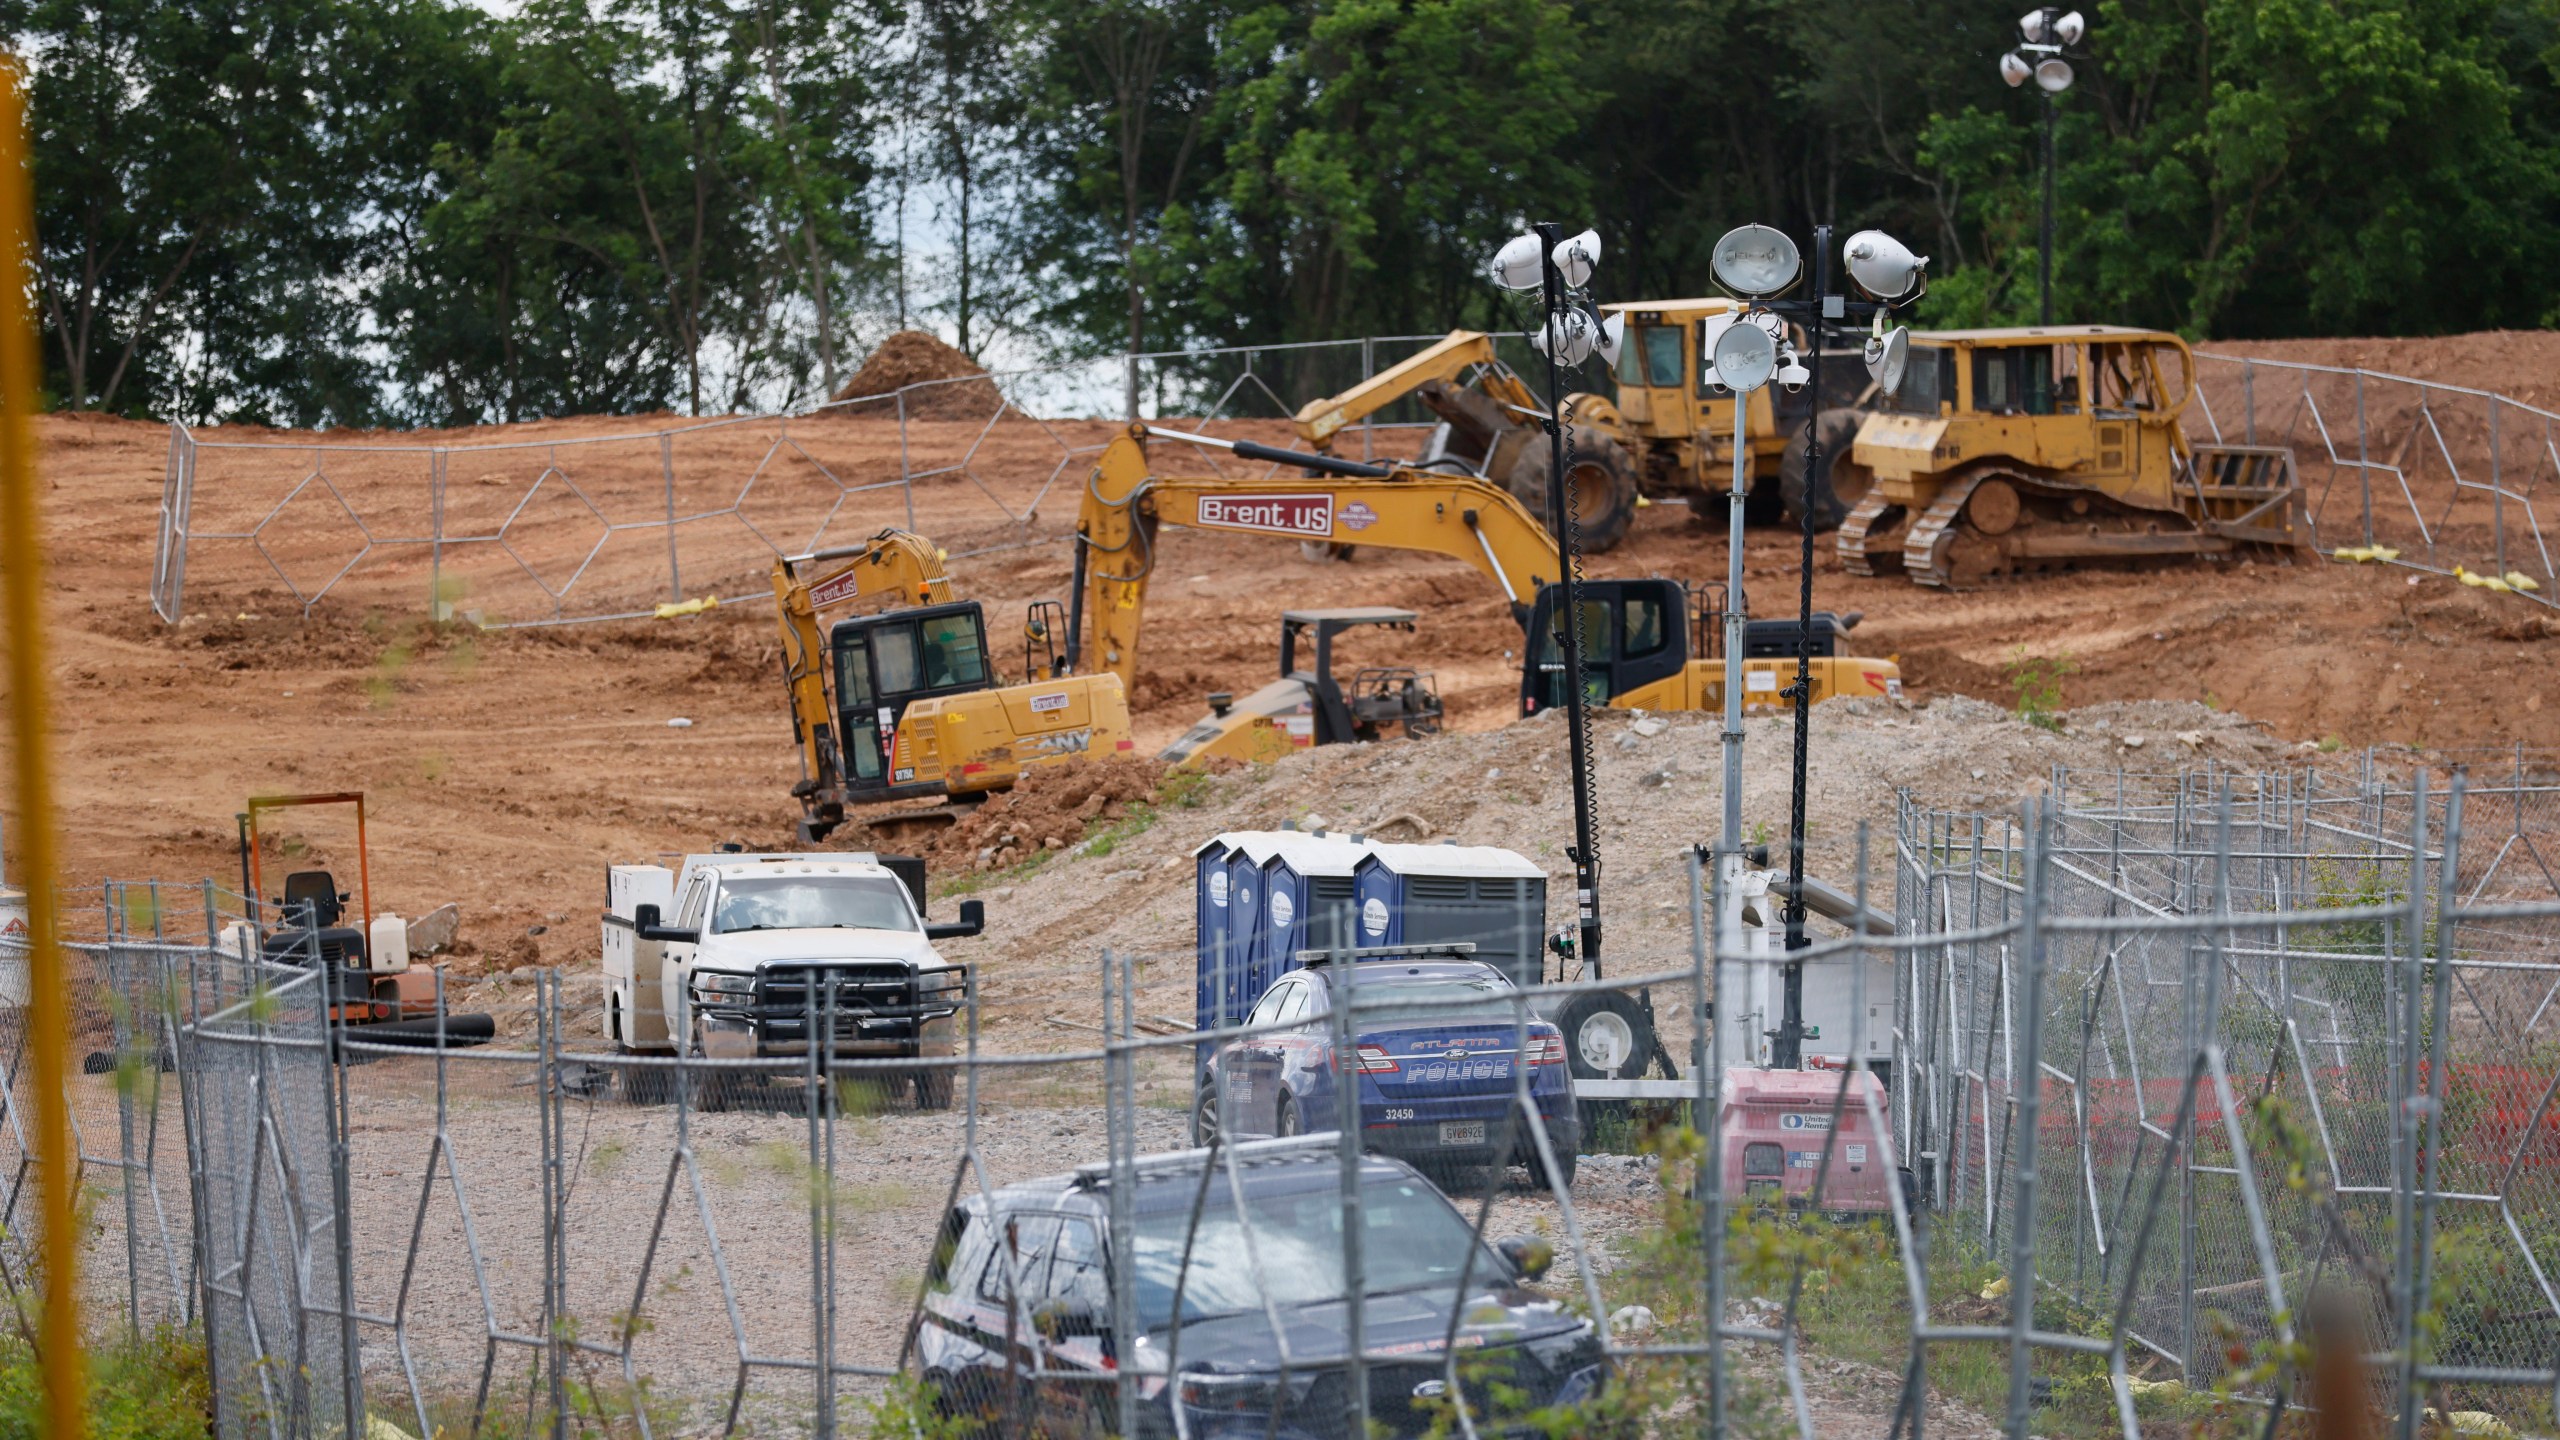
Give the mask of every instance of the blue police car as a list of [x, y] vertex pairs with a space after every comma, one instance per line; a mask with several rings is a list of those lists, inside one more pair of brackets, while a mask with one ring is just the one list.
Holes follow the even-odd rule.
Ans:
[[[1465, 1167], [1526, 1164], [1541, 1184], [1571, 1185], [1580, 1136], [1562, 1035], [1556, 1026], [1515, 1009], [1515, 986], [1496, 966], [1460, 956], [1423, 954], [1359, 959], [1348, 967], [1317, 962], [1282, 975], [1258, 1000], [1245, 1023], [1266, 1030], [1219, 1046], [1200, 1077], [1194, 1107], [1194, 1138], [1204, 1143], [1224, 1114], [1228, 1134], [1288, 1136], [1338, 1128], [1338, 1076], [1332, 1009], [1338, 993], [1351, 992], [1359, 1118], [1364, 1147], [1443, 1173]], [[1521, 1066], [1556, 1156], [1555, 1174], [1539, 1165], [1525, 1122], [1513, 1121], [1508, 1149], [1500, 1149]]]

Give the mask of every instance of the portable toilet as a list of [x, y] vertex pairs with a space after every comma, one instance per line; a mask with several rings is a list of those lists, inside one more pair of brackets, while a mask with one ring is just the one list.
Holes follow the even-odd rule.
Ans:
[[1219, 834], [1194, 849], [1195, 885], [1196, 984], [1195, 1023], [1202, 1030], [1214, 1028], [1222, 1011], [1227, 978], [1236, 961], [1231, 923], [1232, 910], [1228, 864], [1233, 847], [1232, 836]]
[[1542, 981], [1547, 879], [1544, 869], [1515, 852], [1497, 847], [1379, 843], [1357, 861], [1353, 886], [1360, 917], [1357, 943], [1363, 946], [1473, 943], [1476, 957], [1497, 965], [1525, 989]]
[[1298, 951], [1356, 945], [1355, 874], [1357, 863], [1377, 847], [1367, 840], [1335, 834], [1284, 834], [1260, 868], [1263, 903], [1262, 946], [1249, 982], [1254, 999], [1282, 974], [1295, 967]]

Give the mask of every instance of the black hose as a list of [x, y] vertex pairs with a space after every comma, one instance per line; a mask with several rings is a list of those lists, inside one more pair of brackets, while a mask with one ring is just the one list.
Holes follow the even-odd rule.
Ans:
[[1232, 452], [1240, 458], [1301, 467], [1312, 471], [1346, 477], [1380, 479], [1392, 477], [1393, 471], [1389, 468], [1317, 453], [1303, 452], [1265, 445], [1245, 440], [1232, 442]]

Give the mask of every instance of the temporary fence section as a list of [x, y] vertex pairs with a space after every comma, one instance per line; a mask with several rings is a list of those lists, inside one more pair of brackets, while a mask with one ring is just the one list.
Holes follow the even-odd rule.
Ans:
[[2560, 1353], [2560, 928], [2560, 777], [2517, 754], [2462, 772], [2149, 776], [2056, 774], [2051, 803], [2024, 820], [1903, 809], [1897, 845], [1897, 923], [1912, 948], [1896, 980], [1895, 1132], [1929, 1202], [1946, 1216], [1938, 1242], [2006, 1263], [2012, 1297], [2035, 1296], [2035, 1324], [2066, 1331], [2053, 1345], [2097, 1345], [2114, 1365], [2281, 1404], [2298, 1381], [2278, 1359], [2317, 1322], [2369, 1345], [2404, 1435], [2423, 1406], [2486, 1412], [2548, 1432]]
[[[653, 424], [602, 418], [534, 422], [491, 431], [489, 439], [238, 440], [172, 425], [150, 599], [161, 620], [177, 624], [195, 605], [308, 614], [325, 600], [502, 625], [651, 615], [658, 604], [757, 595], [771, 558], [855, 542], [890, 524], [930, 535], [957, 557], [1068, 534], [1086, 471], [1130, 417], [1274, 440], [1300, 400], [1337, 392], [1439, 338], [1426, 336], [1150, 354], [914, 384], [801, 412]], [[1335, 441], [1347, 454], [1411, 453], [1418, 408], [1408, 402]], [[1204, 473], [1270, 473], [1205, 445], [1186, 457]]]
[[2441, 573], [2462, 569], [2485, 583], [2545, 606], [2560, 604], [2548, 509], [2560, 498], [2560, 414], [2495, 392], [2361, 369], [2222, 355], [2198, 353], [2197, 397], [2184, 416], [2190, 438], [2220, 444], [2289, 445], [2307, 490], [2307, 514], [2321, 551], [2354, 550], [2363, 558]]
[[[1724, 1071], [1710, 1005], [1785, 959], [1760, 917], [1719, 909], [1714, 857], [1688, 856], [1687, 932], [1636, 927], [1602, 972], [1549, 957], [1540, 986], [1450, 998], [1404, 983], [1414, 960], [1336, 951], [1369, 913], [1292, 931], [1301, 978], [1209, 1030], [1190, 1021], [1200, 954], [1105, 952], [1068, 988], [977, 976], [951, 1001], [947, 1053], [854, 1060], [632, 1056], [605, 1041], [598, 977], [548, 971], [442, 984], [437, 1015], [487, 1014], [490, 1044], [388, 1043], [332, 1014], [310, 968], [128, 933], [92, 950], [114, 1047], [82, 1146], [124, 1183], [100, 1215], [89, 1286], [107, 1314], [203, 1325], [226, 1439], [346, 1434], [354, 1416], [425, 1434], [904, 1433], [926, 1411], [1019, 1433], [1497, 1434], [1540, 1407], [1550, 1428], [1668, 1427], [1714, 1435], [1923, 1433], [1969, 1401], [2021, 1440], [2063, 1411], [2126, 1436], [2235, 1404], [2251, 1430], [2304, 1396], [2298, 1342], [2321, 1313], [2364, 1337], [2380, 1413], [2483, 1412], [2521, 1434], [2552, 1434], [2560, 1231], [2560, 887], [2551, 883], [2560, 778], [2519, 755], [2442, 773], [2058, 775], [2048, 797], [2007, 818], [1902, 810], [1892, 861], [1898, 933], [1819, 936], [1801, 959], [1889, 957], [1892, 995], [1856, 996], [1847, 1021], [1893, 1026], [1894, 1061], [1875, 1084], [1853, 1032], [1839, 1072]], [[1544, 1021], [1601, 991], [1658, 1032], [1662, 1054], [1623, 1104], [1563, 1100], [1564, 1042]], [[868, 1006], [823, 978], [798, 990], [798, 1028], [828, 1054]], [[1400, 1167], [1373, 1126], [1445, 1119], [1457, 1163]], [[1908, 1355], [1863, 1402], [1813, 1345]], [[178, 1077], [103, 1141], [120, 1083], [158, 1053]], [[1434, 941], [1524, 953], [1518, 915], [1493, 932]], [[173, 1122], [194, 1161], [181, 1178], [166, 1157]], [[1989, 1348], [2006, 1383], [1952, 1354]]]

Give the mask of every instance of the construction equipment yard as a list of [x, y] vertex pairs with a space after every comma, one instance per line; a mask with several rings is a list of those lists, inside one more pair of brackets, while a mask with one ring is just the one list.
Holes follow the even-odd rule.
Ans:
[[[980, 603], [995, 684], [1050, 676], [1058, 635], [1018, 636], [1009, 617], [1077, 590], [1067, 526], [1115, 421], [1037, 418], [969, 378], [958, 418], [932, 389], [891, 396], [898, 410], [715, 422], [587, 418], [460, 432], [295, 433], [43, 416], [67, 931], [124, 999], [86, 997], [83, 1048], [147, 1057], [152, 965], [183, 963], [197, 1192], [151, 1137], [180, 1123], [175, 1089], [130, 1091], [112, 1063], [74, 1083], [87, 1152], [124, 1167], [124, 1219], [88, 1241], [85, 1291], [138, 1321], [210, 1312], [260, 1331], [214, 1335], [217, 1372], [255, 1374], [288, 1324], [314, 1385], [221, 1398], [223, 1434], [290, 1416], [281, 1433], [323, 1433], [352, 1407], [433, 1433], [508, 1415], [613, 1434], [850, 1431], [911, 1358], [906, 1327], [953, 1196], [1192, 1142], [1195, 868], [1210, 836], [1306, 836], [1510, 848], [1569, 894], [1574, 810], [1563, 714], [1521, 717], [1523, 634], [1495, 559], [1355, 543], [1347, 558], [1263, 536], [1167, 525], [1145, 551], [1146, 647], [1128, 678], [1134, 753], [1045, 767], [947, 828], [901, 832], [927, 868], [932, 923], [965, 897], [985, 920], [928, 931], [974, 988], [952, 1016], [937, 1099], [818, 1106], [792, 1060], [749, 1049], [712, 1085], [635, 1066], [597, 935], [598, 872], [734, 844], [748, 854], [800, 850], [792, 717], [833, 713], [784, 687], [766, 574], [774, 556], [905, 530], [901, 562]], [[2203, 872], [2271, 861], [2325, 904], [2438, 883], [2388, 870], [2405, 810], [2461, 828], [2399, 776], [2469, 759], [2486, 778], [2471, 824], [2506, 838], [2455, 865], [2471, 898], [2553, 899], [2503, 859], [2549, 842], [2546, 764], [2560, 744], [2560, 626], [2543, 593], [2325, 549], [2392, 539], [2386, 509], [2362, 496], [2324, 522], [2324, 551], [2034, 575], [1948, 591], [1846, 572], [1828, 540], [1815, 549], [1814, 604], [1856, 620], [1855, 650], [1899, 664], [1901, 691], [1824, 701], [1810, 715], [1806, 870], [1869, 901], [1906, 956], [1957, 925], [1947, 899], [2011, 885], [2094, 883], [2006, 827], [2022, 801], [2057, 803], [2069, 855], [2119, 857], [2101, 925], [2208, 924]], [[458, 909], [458, 929], [398, 985], [495, 1030], [488, 1047], [434, 1056], [329, 1034], [285, 980], [271, 1006], [224, 955], [140, 944], [195, 941], [239, 905], [238, 797], [362, 791], [365, 839], [293, 810], [265, 812], [261, 864], [364, 874], [370, 913]], [[1644, 1018], [1694, 1087], [1709, 950], [1692, 853], [1723, 810], [1718, 715], [1591, 709], [1593, 838], [1608, 856], [1609, 977], [1652, 976]], [[1279, 613], [1393, 606], [1415, 622], [1344, 629], [1335, 664], [1427, 671], [1446, 710], [1444, 732], [1174, 772], [1153, 757], [1212, 703], [1270, 681]], [[1469, 1219], [1561, 1241], [1547, 1287], [1611, 1321], [1627, 1365], [1697, 1277], [1666, 1265], [1660, 1136], [1584, 1135], [1570, 1212], [1535, 1184], [1452, 1191]], [[1864, 1323], [1889, 1266], [1826, 1299], [1735, 1269], [1727, 1322], [1805, 1350], [1736, 1349], [1737, 1403], [1795, 1408], [1806, 1434], [1884, 1434], [1906, 1397], [1897, 1339]], [[2024, 1056], [1940, 1055], [1938, 1031], [1895, 1038], [1894, 1144], [1927, 1151], [1943, 1225], [1998, 1227], [2001, 1140], [1930, 1130], [1941, 1085], [1986, 1126], [2010, 1078], [2096, 1064], [2028, 1036]], [[2210, 1386], [2225, 1366], [2192, 1313], [2164, 1344], [2163, 1296], [2275, 1277], [2218, 1190], [2204, 1241], [2135, 1268], [2134, 1384]], [[2091, 1168], [2042, 1200], [2049, 1256], [2141, 1218], [2139, 1126], [2112, 1113], [2064, 1136]], [[2264, 359], [2422, 371], [2435, 385], [2498, 387], [2555, 348], [2547, 335], [2255, 346]], [[2493, 518], [2400, 449], [2432, 559], [2539, 547], [2552, 465], [2493, 483], [2525, 511]], [[1325, 483], [1180, 435], [1297, 444], [1277, 418], [1162, 417], [1148, 463], [1314, 491]], [[1723, 573], [1722, 541], [1675, 502], [1642, 507], [1604, 573], [1705, 583]], [[1793, 715], [1760, 709], [1746, 719], [1741, 819], [1751, 844], [1784, 845]], [[343, 1175], [348, 1244], [282, 1239], [270, 1187], [296, 1166]], [[2543, 1109], [2497, 1097], [2519, 1171], [2466, 1182], [2542, 1225]], [[1758, 615], [1792, 610], [1799, 535], [1755, 528], [1742, 569]], [[1911, 979], [1869, 999], [1880, 1032], [1957, 1004], [1947, 1044], [1976, 1044], [1996, 1023]], [[2373, 481], [2299, 421], [2311, 382], [2292, 378], [2295, 451], [2318, 505]], [[1997, 1435], [1996, 1395], [1922, 1377], [1938, 1433]], [[1977, 1248], [1939, 1321], [1994, 1320], [1996, 1252]], [[2351, 987], [2299, 979], [2296, 1000], [2323, 1015], [2340, 1078]], [[673, 894], [631, 916], [617, 893], [606, 929], [682, 940]], [[1332, 453], [1390, 460], [1420, 443], [1410, 428], [1335, 434]], [[2525, 1365], [2540, 1322], [2496, 1322], [2473, 1353]], [[315, 1266], [297, 1299], [259, 1288], [277, 1243]], [[2476, 996], [2460, 1014], [2464, 1057], [2516, 1018]], [[2186, 1063], [2179, 1049], [2126, 1022], [2137, 1077]], [[2208, 805], [2233, 785], [2256, 797], [2250, 851]], [[2248, 1343], [2278, 1344], [2291, 1320], [2232, 1300]], [[2458, 423], [2438, 453], [2476, 471], [2482, 456]], [[2352, 1136], [2330, 1157], [2339, 1175], [2380, 1162]], [[906, 1073], [874, 1060], [852, 1078], [897, 1095]], [[2540, 975], [2545, 935], [2498, 962]], [[358, 1320], [340, 1330], [325, 1286], [343, 1283]], [[424, 495], [436, 542], [402, 537]], [[342, 1125], [344, 1160], [302, 1147]], [[867, 849], [859, 811], [829, 848]], [[820, 562], [783, 588], [829, 592]]]

